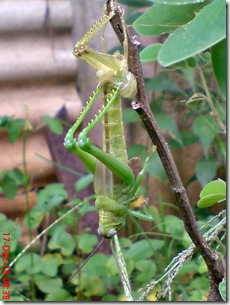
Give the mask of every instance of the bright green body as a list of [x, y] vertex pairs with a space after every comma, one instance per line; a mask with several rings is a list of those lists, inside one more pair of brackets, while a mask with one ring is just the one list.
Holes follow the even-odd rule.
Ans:
[[[86, 106], [75, 124], [71, 127], [66, 136], [64, 145], [70, 151], [76, 154], [83, 162], [88, 170], [95, 176], [94, 183], [94, 187], [96, 195], [96, 206], [99, 212], [99, 234], [106, 238], [111, 238], [124, 226], [127, 214], [130, 214], [141, 219], [152, 221], [152, 215], [140, 214], [128, 209], [128, 204], [135, 199], [135, 195], [141, 181], [150, 157], [146, 161], [144, 167], [137, 177], [136, 182], [132, 170], [128, 165], [128, 160], [122, 118], [121, 101], [121, 97], [135, 97], [137, 91], [135, 77], [128, 71], [127, 60], [118, 51], [113, 55], [104, 54], [91, 49], [85, 44], [96, 34], [94, 33], [104, 26], [113, 15], [108, 16], [104, 16], [98, 20], [80, 41], [75, 45], [74, 54], [85, 61], [97, 70], [97, 76], [99, 83], [96, 91]], [[74, 133], [81, 123], [90, 108], [100, 93], [104, 93], [104, 101], [102, 109], [92, 122], [79, 134], [78, 141], [75, 140]], [[103, 148], [101, 149], [94, 145], [87, 136], [88, 133], [102, 120], [103, 137]]]

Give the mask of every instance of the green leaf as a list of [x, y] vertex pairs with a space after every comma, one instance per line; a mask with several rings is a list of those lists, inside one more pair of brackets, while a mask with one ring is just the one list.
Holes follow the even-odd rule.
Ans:
[[131, 258], [135, 261], [139, 261], [148, 258], [153, 255], [153, 248], [155, 252], [156, 251], [159, 250], [163, 247], [164, 243], [162, 240], [156, 239], [154, 240], [142, 240], [132, 244], [130, 248], [125, 252], [127, 256]]
[[207, 184], [203, 189], [200, 194], [200, 199], [197, 204], [199, 208], [205, 208], [213, 205], [218, 202], [225, 201], [226, 199], [226, 184], [223, 180], [219, 179], [218, 179]]
[[226, 95], [227, 73], [226, 68], [227, 70], [227, 54], [226, 39], [225, 39], [220, 42], [212, 47], [211, 50], [211, 56], [212, 64], [215, 76], [219, 89], [221, 95], [224, 101], [226, 99]]
[[[107, 277], [107, 276], [105, 273], [107, 262], [109, 258], [109, 257], [104, 254], [100, 253], [96, 253], [84, 267], [84, 268], [82, 271], [88, 276], [92, 275], [93, 276], [104, 277], [102, 276]], [[95, 267], [96, 265], [96, 269]]]
[[43, 215], [40, 211], [36, 211], [35, 209], [32, 209], [31, 211], [27, 213], [23, 221], [23, 223], [27, 228], [32, 229], [38, 228], [42, 221], [44, 217], [44, 213]]
[[39, 288], [42, 292], [47, 293], [51, 293], [58, 292], [62, 286], [62, 281], [60, 278], [56, 278], [52, 279], [44, 275], [40, 274], [36, 274], [34, 277], [34, 281], [35, 283]]
[[19, 169], [15, 167], [11, 172], [11, 177], [14, 178], [15, 182], [16, 180], [17, 185], [23, 185], [24, 183], [24, 177], [23, 173]]
[[71, 255], [73, 252], [76, 245], [76, 244], [73, 238], [69, 233], [65, 232], [64, 228], [60, 225], [56, 225], [56, 227], [50, 232], [52, 236], [48, 244], [48, 246], [51, 250], [56, 249], [60, 249], [62, 254], [66, 256]]
[[211, 194], [218, 194], [222, 195], [226, 197], [226, 182], [220, 179], [213, 181], [207, 184], [203, 189], [200, 194], [200, 198], [202, 198]]
[[10, 251], [11, 253], [15, 252], [15, 251], [18, 246], [18, 239], [22, 234], [21, 229], [18, 224], [6, 218], [6, 217], [4, 214], [0, 213], [0, 232], [5, 233], [10, 233], [11, 235], [11, 242]]
[[63, 128], [60, 120], [55, 118], [52, 118], [48, 116], [43, 116], [42, 119], [43, 120], [46, 122], [50, 130], [54, 133], [60, 135], [63, 133]]
[[46, 254], [42, 259], [42, 272], [46, 275], [50, 277], [52, 277], [56, 276], [58, 271], [58, 267], [61, 263], [60, 258], [52, 254]]
[[22, 273], [20, 272], [24, 271], [28, 274], [36, 274], [40, 272], [42, 268], [42, 262], [41, 258], [38, 254], [34, 253], [29, 253], [19, 258], [15, 265], [15, 271], [18, 273]]
[[195, 105], [195, 107], [200, 105], [204, 102], [206, 101], [206, 97], [203, 94], [199, 93], [195, 93], [194, 95], [190, 97], [186, 103], [186, 105], [192, 107], [190, 106], [194, 107]]
[[149, 78], [146, 82], [146, 90], [158, 91], [169, 90], [167, 91], [177, 92], [175, 93], [181, 92], [181, 90], [175, 80], [171, 79], [167, 73], [161, 72], [156, 78], [149, 80]]
[[50, 293], [45, 297], [44, 301], [47, 302], [64, 302], [74, 302], [74, 298], [67, 290], [63, 289], [59, 289], [58, 291], [53, 291], [55, 292]]
[[143, 49], [140, 53], [140, 57], [141, 61], [143, 64], [153, 62], [157, 60], [157, 57], [160, 49], [162, 45], [163, 44], [157, 43], [150, 45]]
[[37, 206], [33, 208], [37, 210], [44, 214], [49, 211], [61, 204], [62, 202], [68, 198], [67, 194], [62, 183], [55, 183], [53, 184], [48, 185], [43, 189], [39, 190], [38, 194], [37, 195]]
[[163, 182], [163, 183], [167, 183], [168, 179], [162, 164], [158, 155], [156, 154], [154, 154], [150, 160], [147, 170], [151, 175], [157, 178]]
[[81, 278], [80, 287], [79, 285], [76, 289], [77, 293], [78, 291], [82, 292], [84, 289], [84, 294], [86, 297], [90, 297], [94, 295], [98, 297], [104, 295], [106, 292], [106, 290], [101, 278], [97, 276], [89, 275], [87, 275], [83, 273], [81, 276]]
[[193, 131], [198, 137], [202, 145], [206, 156], [207, 156], [208, 152], [208, 150], [215, 136], [220, 133], [220, 128], [213, 117], [211, 116], [200, 116], [196, 118], [193, 123]]
[[132, 146], [128, 147], [127, 151], [129, 159], [134, 158], [132, 157], [136, 157], [142, 154], [146, 149], [147, 148], [143, 145], [139, 144], [133, 144], [135, 145], [130, 145]]
[[79, 235], [77, 239], [78, 239], [78, 248], [82, 250], [83, 253], [88, 254], [86, 253], [91, 253], [94, 247], [98, 242], [98, 240], [96, 236], [94, 235], [86, 234], [83, 234]]
[[159, 3], [167, 5], [188, 5], [192, 4], [201, 3], [209, 0], [149, 0], [155, 3]]
[[175, 119], [174, 119], [163, 113], [159, 113], [155, 115], [155, 117], [159, 126], [162, 131], [166, 132], [175, 140], [182, 145], [183, 144], [182, 141]]
[[164, 223], [165, 231], [171, 235], [177, 236], [178, 237], [182, 237], [182, 235], [184, 231], [184, 227], [182, 221], [177, 217], [173, 215], [167, 215], [166, 217], [165, 215]]
[[140, 273], [136, 278], [136, 279], [139, 283], [143, 283], [147, 281], [149, 279], [155, 276], [157, 268], [156, 269], [156, 264], [147, 260], [141, 260], [137, 262], [136, 262], [135, 266], [140, 272]]
[[7, 127], [8, 121], [9, 123], [9, 117], [7, 116], [0, 116], [0, 129], [5, 129], [3, 128]]
[[170, 32], [176, 29], [180, 26], [188, 22], [195, 17], [195, 10], [199, 8], [200, 4], [185, 5], [177, 6], [173, 6], [158, 4], [154, 4], [149, 10], [136, 19], [133, 25], [135, 29], [138, 33], [146, 36], [150, 36], [159, 35]]
[[[158, 58], [159, 63], [163, 66], [168, 66], [195, 55], [207, 49], [222, 40], [226, 37], [226, 1], [222, 0], [214, 0], [209, 4], [199, 11], [196, 16], [192, 21], [175, 31], [166, 41], [162, 47], [159, 53]], [[176, 7], [177, 9], [180, 7]]]
[[11, 174], [7, 174], [3, 176], [1, 182], [1, 186], [3, 194], [5, 195], [7, 199], [11, 200], [15, 197], [17, 193], [17, 189], [18, 189], [16, 181], [9, 175]]
[[89, 175], [85, 175], [81, 177], [76, 181], [74, 186], [75, 192], [78, 192], [85, 188], [93, 182], [94, 178], [95, 177], [91, 174], [87, 174]]
[[219, 285], [219, 290], [222, 297], [225, 302], [226, 300], [226, 287], [227, 285], [226, 280], [226, 276]]
[[124, 110], [123, 108], [123, 122], [126, 124], [134, 123], [140, 121], [140, 119], [138, 115], [134, 110], [129, 108], [125, 108]]
[[15, 143], [19, 137], [21, 132], [21, 130], [25, 123], [25, 120], [21, 119], [14, 119], [10, 121], [9, 120], [8, 126], [8, 130], [10, 141], [10, 143]]
[[137, 8], [150, 6], [152, 4], [151, 1], [152, 0], [119, 0], [120, 5], [121, 4], [123, 4], [133, 7], [137, 7]]
[[206, 208], [212, 206], [217, 203], [224, 201], [226, 198], [226, 196], [224, 196], [217, 194], [212, 194], [214, 195], [210, 195], [205, 197], [201, 199], [197, 202], [197, 206], [200, 208]]
[[202, 158], [196, 165], [196, 175], [202, 186], [204, 186], [209, 182], [212, 180], [216, 173], [217, 167], [217, 162], [216, 158], [212, 158], [206, 159], [207, 158]]

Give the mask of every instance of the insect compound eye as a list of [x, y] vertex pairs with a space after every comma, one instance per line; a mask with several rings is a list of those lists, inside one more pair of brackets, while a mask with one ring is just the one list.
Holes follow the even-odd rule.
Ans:
[[110, 238], [117, 234], [117, 231], [114, 229], [113, 229], [109, 231], [107, 235], [107, 238]]

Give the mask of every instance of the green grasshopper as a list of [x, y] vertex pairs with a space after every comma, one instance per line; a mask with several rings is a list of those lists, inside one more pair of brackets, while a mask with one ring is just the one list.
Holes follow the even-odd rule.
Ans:
[[[77, 155], [83, 162], [85, 166], [94, 176], [94, 188], [96, 196], [96, 200], [95, 205], [99, 212], [99, 226], [98, 233], [105, 238], [110, 239], [125, 225], [126, 215], [132, 215], [143, 220], [152, 221], [152, 216], [146, 212], [143, 214], [138, 213], [129, 209], [128, 205], [136, 199], [136, 194], [150, 159], [151, 154], [146, 160], [143, 168], [135, 179], [132, 169], [129, 167], [122, 118], [121, 97], [130, 98], [134, 98], [137, 92], [136, 80], [134, 75], [128, 71], [127, 56], [128, 52], [127, 47], [127, 42], [124, 42], [124, 55], [120, 54], [118, 51], [111, 55], [93, 50], [87, 44], [108, 22], [113, 17], [114, 11], [109, 14], [106, 14], [96, 21], [94, 24], [79, 42], [75, 45], [74, 52], [75, 56], [85, 61], [91, 66], [96, 69], [96, 74], [98, 82], [97, 88], [75, 123], [70, 129], [66, 135], [64, 142], [65, 147], [71, 152]], [[78, 140], [74, 139], [74, 133], [101, 92], [104, 96], [102, 108], [92, 121], [83, 129], [79, 135]], [[88, 137], [88, 133], [102, 120], [103, 138], [103, 148], [97, 148]]]

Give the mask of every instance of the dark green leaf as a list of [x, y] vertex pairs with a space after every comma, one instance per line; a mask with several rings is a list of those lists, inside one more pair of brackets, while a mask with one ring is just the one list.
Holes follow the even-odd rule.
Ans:
[[40, 274], [35, 274], [34, 279], [35, 284], [39, 287], [40, 290], [45, 293], [51, 293], [60, 291], [60, 289], [62, 286], [62, 280], [59, 278], [55, 278], [53, 279], [44, 275]]
[[119, 0], [120, 5], [121, 4], [123, 4], [133, 7], [138, 7], [136, 8], [142, 7], [146, 7], [151, 5], [152, 4], [151, 1], [147, 0]]
[[157, 271], [156, 265], [154, 263], [147, 260], [139, 260], [141, 261], [136, 262], [135, 266], [140, 272], [140, 273], [136, 278], [136, 280], [140, 283], [144, 283], [149, 279], [151, 279], [156, 273], [156, 269]]
[[202, 186], [204, 186], [209, 182], [212, 180], [216, 173], [217, 167], [217, 161], [215, 158], [211, 158], [207, 159], [205, 158], [203, 158], [197, 163], [196, 168], [196, 175]]
[[15, 265], [15, 270], [18, 274], [19, 273], [23, 271], [26, 271], [27, 274], [35, 274], [40, 272], [42, 268], [42, 263], [41, 258], [38, 254], [34, 253], [29, 253], [19, 258]]
[[211, 48], [211, 56], [213, 68], [214, 72], [221, 95], [224, 101], [226, 99], [226, 95], [227, 75], [227, 70], [226, 72], [227, 66], [227, 54], [226, 39], [223, 40]]
[[55, 292], [50, 293], [45, 297], [44, 301], [47, 302], [65, 302], [74, 302], [74, 298], [67, 290], [63, 289], [58, 289], [58, 291], [53, 291]]
[[158, 113], [160, 114], [156, 114], [155, 117], [159, 126], [162, 131], [166, 132], [175, 140], [182, 145], [182, 140], [175, 119], [174, 119], [163, 113]]
[[91, 174], [89, 174], [81, 177], [76, 181], [74, 186], [75, 192], [78, 192], [82, 190], [92, 183], [94, 179], [94, 176]]
[[94, 235], [86, 234], [82, 234], [80, 235], [79, 235], [77, 239], [78, 239], [78, 248], [82, 250], [82, 252], [86, 254], [91, 253], [94, 247], [98, 242], [98, 240], [96, 236]]
[[[201, 6], [199, 5], [190, 5], [172, 6], [160, 4], [154, 4], [151, 8], [137, 19], [134, 23], [134, 27], [137, 32], [143, 35], [148, 36], [160, 35], [166, 33], [170, 32], [176, 29], [180, 26], [188, 22], [195, 17], [195, 10]], [[174, 46], [176, 50], [178, 46]]]
[[169, 78], [168, 74], [161, 72], [156, 78], [149, 80], [149, 78], [146, 82], [146, 90], [159, 91], [168, 90], [166, 91], [178, 92], [176, 93], [181, 92], [181, 90], [177, 83], [173, 79]]
[[133, 145], [127, 148], [128, 155], [129, 159], [133, 158], [134, 157], [140, 156], [146, 149], [147, 148], [143, 145], [139, 144], [134, 144], [136, 145]]
[[163, 44], [157, 43], [150, 45], [143, 49], [140, 53], [140, 57], [141, 61], [143, 64], [153, 62], [157, 60], [158, 53], [162, 45]]
[[209, 0], [149, 0], [155, 3], [159, 3], [167, 5], [188, 5], [192, 4], [201, 3]]
[[[106, 292], [105, 287], [101, 278], [97, 276], [82, 274], [81, 279], [80, 286], [77, 287], [76, 291], [80, 291], [84, 290], [85, 293], [84, 293], [86, 297], [90, 297], [94, 295], [98, 297], [104, 295]], [[77, 279], [76, 277], [75, 279]]]
[[43, 215], [40, 211], [37, 211], [33, 209], [34, 210], [32, 210], [26, 214], [25, 219], [24, 217], [23, 223], [27, 228], [32, 229], [38, 228], [42, 221], [44, 217], [44, 213]]
[[7, 174], [2, 177], [1, 184], [2, 191], [4, 195], [5, 195], [7, 199], [11, 200], [16, 196], [17, 192], [17, 184], [15, 180], [9, 175], [11, 174]]
[[129, 108], [125, 108], [124, 110], [123, 108], [123, 122], [126, 124], [134, 123], [140, 121], [140, 119], [138, 115], [134, 110]]
[[52, 118], [48, 116], [43, 116], [42, 119], [47, 123], [50, 130], [54, 133], [60, 135], [63, 133], [63, 128], [60, 120], [55, 118]]
[[17, 185], [23, 185], [25, 181], [24, 180], [24, 176], [22, 172], [18, 168], [14, 168], [11, 172], [11, 177], [14, 178], [15, 182], [16, 180]]
[[0, 129], [4, 129], [7, 125], [9, 120], [8, 116], [0, 116]]
[[65, 200], [68, 198], [67, 194], [62, 183], [55, 183], [53, 184], [48, 185], [43, 189], [39, 190], [37, 197], [38, 202], [36, 207], [34, 208], [45, 214], [46, 212], [51, 210], [59, 205]]
[[148, 258], [154, 254], [153, 249], [156, 251], [162, 248], [164, 244], [165, 243], [161, 240], [157, 239], [153, 240], [142, 240], [135, 243], [126, 251], [127, 255], [135, 261], [143, 260], [144, 259]]
[[171, 35], [166, 41], [162, 47], [159, 53], [158, 59], [159, 63], [163, 66], [168, 66], [195, 55], [207, 49], [222, 40], [226, 37], [226, 1], [222, 0], [214, 0], [198, 12], [196, 16], [192, 21], [185, 25], [180, 28]]
[[51, 234], [52, 236], [48, 244], [48, 246], [51, 250], [56, 249], [60, 249], [62, 254], [66, 256], [71, 255], [76, 245], [76, 244], [73, 238], [69, 233], [65, 232], [65, 229], [60, 225], [56, 225]]
[[166, 175], [165, 171], [158, 155], [156, 154], [154, 154], [150, 160], [147, 170], [151, 175], [157, 178], [163, 182], [163, 183], [167, 183], [168, 179]]
[[46, 254], [42, 259], [42, 272], [46, 275], [52, 277], [56, 276], [58, 271], [58, 267], [61, 263], [60, 259], [58, 259], [58, 257], [52, 254]]
[[8, 134], [9, 132], [10, 143], [15, 143], [19, 137], [23, 126], [24, 126], [25, 120], [19, 119], [16, 119], [9, 121], [8, 126]]
[[211, 116], [198, 116], [193, 123], [193, 131], [198, 137], [204, 149], [205, 154], [207, 157], [208, 150], [215, 136], [220, 133], [220, 128], [213, 117]]

